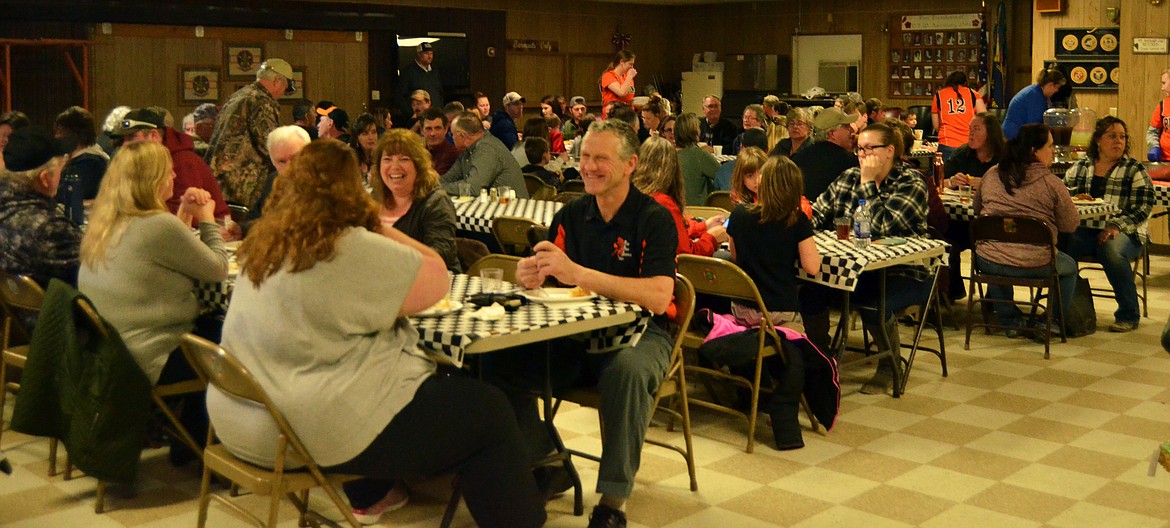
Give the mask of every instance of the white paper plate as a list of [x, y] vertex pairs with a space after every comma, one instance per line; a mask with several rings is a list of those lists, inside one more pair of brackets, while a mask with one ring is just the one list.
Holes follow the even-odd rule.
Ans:
[[460, 311], [463, 307], [463, 303], [455, 301], [446, 301], [445, 306], [443, 301], [440, 302], [428, 309], [414, 315], [414, 317], [438, 317], [448, 315]]
[[1072, 200], [1075, 205], [1091, 205], [1104, 204], [1105, 200], [1102, 198], [1098, 198], [1091, 200], [1080, 200], [1073, 198]]
[[540, 288], [542, 289], [526, 290], [519, 292], [520, 295], [534, 302], [550, 304], [561, 303], [574, 303], [590, 301], [599, 297], [596, 293], [591, 292], [586, 296], [572, 296], [572, 293], [575, 288]]
[[452, 196], [451, 198], [454, 203], [463, 203], [472, 201], [475, 198], [468, 196]]

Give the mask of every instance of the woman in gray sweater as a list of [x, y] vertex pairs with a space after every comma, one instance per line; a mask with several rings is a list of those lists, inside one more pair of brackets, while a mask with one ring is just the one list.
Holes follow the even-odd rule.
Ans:
[[[1022, 126], [1017, 136], [1007, 143], [1007, 149], [1000, 163], [987, 172], [973, 204], [976, 214], [1040, 217], [1062, 233], [1073, 233], [1079, 224], [1079, 215], [1063, 182], [1050, 172], [1054, 152], [1052, 136], [1048, 127], [1040, 124]], [[979, 244], [975, 252], [975, 264], [982, 271], [990, 274], [1017, 277], [1042, 277], [1047, 275], [1050, 258], [1050, 250], [1041, 247], [997, 242]], [[1077, 263], [1068, 255], [1058, 250], [1056, 260], [1063, 311], [1067, 312], [1072, 300], [1077, 276]], [[1017, 306], [999, 305], [996, 311], [1002, 325], [1019, 325], [1021, 313]], [[1013, 299], [1013, 292], [1011, 286], [988, 285], [988, 299]]]
[[[200, 312], [195, 294], [196, 281], [217, 282], [227, 279], [228, 259], [219, 227], [214, 220], [215, 203], [207, 191], [192, 187], [186, 191], [176, 215], [169, 213], [164, 202], [173, 194], [174, 173], [169, 152], [160, 144], [142, 142], [124, 146], [114, 158], [101, 184], [89, 225], [81, 245], [81, 266], [78, 283], [80, 291], [90, 298], [99, 312], [117, 329], [132, 355], [151, 381], [156, 384], [169, 358], [176, 351], [181, 335], [192, 330]], [[193, 236], [188, 226], [193, 218], [198, 221], [198, 237]]]

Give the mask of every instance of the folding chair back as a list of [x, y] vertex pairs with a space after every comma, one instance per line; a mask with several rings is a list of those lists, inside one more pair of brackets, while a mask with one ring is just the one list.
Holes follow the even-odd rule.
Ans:
[[[3, 318], [0, 336], [0, 397], [0, 414], [4, 410], [8, 393], [17, 394], [21, 386], [18, 381], [9, 381], [9, 367], [23, 369], [28, 357], [28, 344], [31, 338], [32, 329], [26, 327], [22, 316], [40, 311], [45, 293], [31, 277], [12, 275], [0, 270], [0, 308]], [[50, 460], [48, 476], [56, 476], [56, 463], [57, 439], [50, 439]], [[5, 423], [0, 416], [0, 438], [2, 438]]]
[[687, 205], [684, 210], [684, 214], [689, 217], [705, 219], [719, 216], [728, 217], [730, 214], [728, 210], [719, 207], [699, 206], [695, 206]]
[[[746, 450], [750, 454], [754, 449], [755, 435], [763, 361], [765, 357], [777, 355], [784, 359], [783, 351], [780, 347], [781, 340], [768, 316], [769, 312], [755, 283], [741, 268], [729, 261], [716, 258], [691, 255], [678, 255], [678, 273], [690, 280], [696, 292], [736, 300], [761, 312], [757, 355], [752, 379], [727, 373], [722, 370], [697, 366], [687, 366], [688, 370], [710, 379], [721, 379], [752, 391], [750, 412], [746, 414], [734, 408], [715, 402], [692, 400], [697, 405], [736, 416], [746, 421], [748, 428], [748, 440]], [[689, 330], [683, 344], [688, 348], [698, 348], [703, 342], [704, 336]], [[819, 423], [802, 397], [802, 402], [815, 431]], [[713, 392], [708, 385], [709, 392]]]
[[466, 271], [466, 274], [470, 276], [479, 276], [481, 270], [488, 268], [499, 268], [503, 270], [503, 280], [516, 284], [516, 270], [521, 257], [510, 255], [494, 254], [490, 254], [473, 263]]
[[[1054, 302], [1059, 314], [1059, 320], [1065, 319], [1061, 305], [1061, 295], [1056, 267], [1056, 240], [1055, 231], [1048, 222], [1038, 218], [1027, 216], [984, 215], [976, 218], [971, 224], [972, 255], [970, 273], [973, 291], [978, 286], [980, 299], [976, 301], [974, 295], [968, 295], [968, 312], [974, 315], [974, 303], [980, 302], [984, 320], [982, 324], [976, 322], [973, 316], [968, 317], [965, 342], [965, 349], [969, 348], [971, 331], [976, 326], [991, 328], [1010, 328], [987, 320], [987, 309], [989, 304], [1013, 305], [1022, 304], [1030, 306], [1033, 317], [1041, 308], [1044, 313], [1046, 325], [1041, 331], [1045, 344], [1044, 358], [1048, 360], [1051, 339], [1052, 307]], [[1025, 278], [994, 275], [980, 271], [976, 263], [981, 245], [988, 242], [1009, 243], [1042, 247], [1048, 249], [1049, 259], [1047, 265], [1048, 275], [1040, 278]], [[1003, 286], [1020, 286], [1032, 288], [1036, 292], [1027, 303], [1019, 303], [1013, 300], [988, 300], [984, 294], [984, 284]], [[1041, 292], [1045, 289], [1056, 294], [1048, 296], [1047, 306], [1041, 302]], [[1061, 332], [1061, 342], [1068, 341]]]
[[563, 190], [551, 199], [561, 203], [567, 204], [587, 194], [583, 191], [571, 191]]
[[706, 200], [705, 206], [719, 208], [728, 211], [734, 210], [735, 204], [731, 196], [730, 191], [712, 191], [708, 196]]
[[549, 200], [558, 193], [555, 188], [541, 180], [541, 178], [533, 174], [525, 173], [523, 175], [525, 183], [530, 199], [541, 200]]
[[567, 179], [562, 184], [562, 192], [574, 192], [585, 193], [585, 188], [583, 180], [579, 179]]
[[[265, 407], [280, 432], [277, 442], [275, 468], [271, 470], [250, 464], [235, 457], [221, 444], [214, 444], [214, 429], [209, 427], [208, 443], [204, 458], [204, 468], [197, 525], [201, 528], [205, 525], [210, 499], [215, 498], [235, 511], [264, 526], [275, 527], [280, 496], [286, 494], [301, 513], [302, 527], [308, 515], [318, 515], [308, 509], [308, 491], [315, 487], [322, 487], [352, 527], [360, 526], [349, 507], [338, 495], [332, 484], [357, 478], [352, 476], [337, 476], [326, 478], [282, 413], [255, 379], [240, 362], [221, 347], [190, 333], [182, 338], [181, 346], [195, 370], [214, 387], [226, 394]], [[222, 475], [256, 494], [271, 496], [268, 519], [266, 524], [233, 502], [209, 491], [210, 476], [213, 472]], [[304, 464], [304, 472], [286, 473], [292, 463]]]
[[537, 222], [528, 218], [507, 216], [495, 217], [492, 222], [491, 231], [502, 251], [510, 255], [527, 256], [532, 253], [528, 238], [528, 231], [531, 227], [542, 225]]

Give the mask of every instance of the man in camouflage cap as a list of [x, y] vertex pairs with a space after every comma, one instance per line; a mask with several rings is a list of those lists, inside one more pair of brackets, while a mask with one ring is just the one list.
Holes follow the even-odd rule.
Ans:
[[53, 277], [75, 285], [79, 263], [80, 230], [58, 210], [55, 200], [61, 172], [73, 147], [62, 140], [52, 140], [47, 132], [36, 127], [27, 127], [13, 133], [3, 154], [6, 168], [0, 170], [0, 203], [5, 204], [0, 210], [0, 266], [5, 272], [16, 275], [29, 275], [44, 287]]
[[273, 58], [266, 61], [259, 68], [255, 82], [242, 88], [230, 96], [223, 106], [215, 126], [206, 159], [220, 185], [225, 198], [229, 201], [250, 207], [256, 202], [269, 172], [273, 170], [266, 144], [267, 135], [278, 125], [279, 107], [277, 98], [295, 93], [292, 68], [287, 61]]

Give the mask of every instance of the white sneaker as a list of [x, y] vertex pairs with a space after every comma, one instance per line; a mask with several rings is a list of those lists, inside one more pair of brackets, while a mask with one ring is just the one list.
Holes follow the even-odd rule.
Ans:
[[383, 499], [373, 505], [366, 508], [358, 509], [356, 508], [351, 511], [357, 521], [364, 525], [371, 525], [379, 523], [383, 514], [400, 509], [408, 504], [410, 497], [408, 488], [400, 482], [396, 482], [394, 486]]

